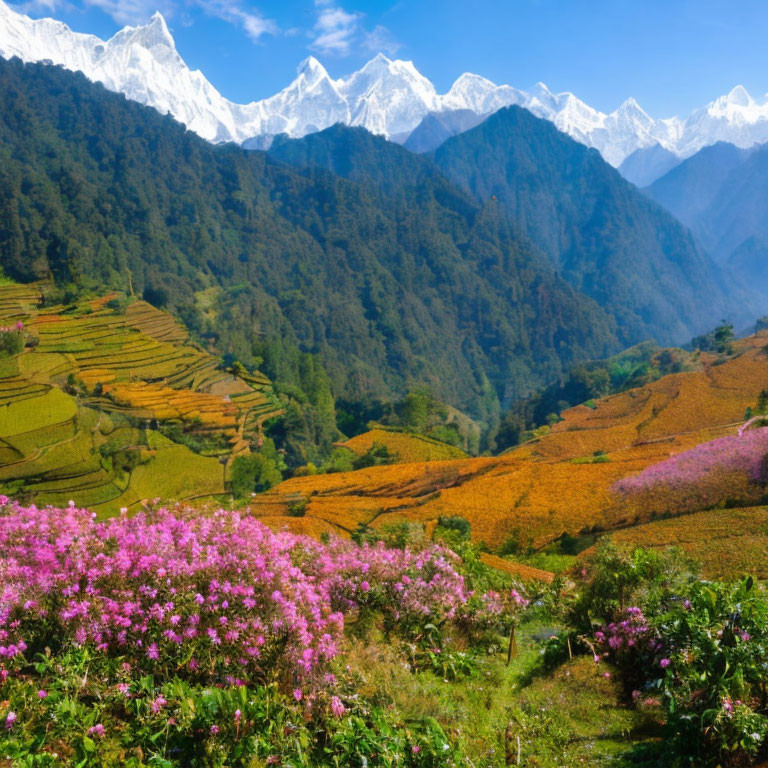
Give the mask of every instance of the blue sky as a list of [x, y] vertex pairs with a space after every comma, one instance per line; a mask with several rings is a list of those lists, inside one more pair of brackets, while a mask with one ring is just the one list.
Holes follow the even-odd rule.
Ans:
[[471, 0], [212, 0], [26, 0], [15, 5], [34, 17], [54, 15], [76, 30], [108, 37], [124, 24], [145, 22], [157, 8], [165, 15], [180, 52], [190, 66], [200, 69], [226, 97], [243, 102], [270, 95], [291, 82], [298, 62], [314, 53], [335, 77], [353, 71], [378, 51], [410, 60], [443, 91], [465, 70], [481, 74], [496, 82], [527, 88], [540, 79], [553, 90], [569, 90], [600, 110], [609, 111], [630, 95], [654, 116], [682, 115], [741, 83], [757, 98], [768, 90], [768, 4], [763, 0]]

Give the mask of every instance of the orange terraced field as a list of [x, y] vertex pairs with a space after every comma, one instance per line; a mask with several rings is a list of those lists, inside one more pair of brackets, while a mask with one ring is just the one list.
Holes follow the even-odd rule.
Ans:
[[735, 578], [745, 573], [764, 579], [768, 577], [768, 506], [736, 509], [710, 510], [667, 520], [658, 520], [629, 529], [615, 532], [611, 537], [617, 544], [640, 545], [652, 547], [675, 545], [682, 549], [701, 566], [703, 576], [711, 578]]
[[423, 462], [450, 459], [464, 458], [468, 455], [459, 448], [422, 435], [385, 429], [377, 427], [337, 445], [341, 447], [346, 447], [358, 456], [363, 455], [376, 444], [386, 447], [397, 463]]
[[[598, 400], [596, 409], [579, 406], [566, 411], [550, 433], [501, 456], [410, 463], [373, 467], [355, 472], [292, 478], [266, 495], [276, 504], [289, 497], [307, 499], [306, 514], [348, 534], [360, 525], [379, 526], [402, 521], [433, 522], [440, 516], [459, 515], [470, 520], [473, 538], [496, 548], [511, 536], [540, 548], [566, 532], [574, 534], [591, 530], [622, 528], [646, 521], [626, 518], [627, 512], [609, 490], [617, 480], [705, 441], [736, 432], [743, 420], [746, 407], [755, 404], [760, 389], [768, 387], [767, 332], [737, 342], [737, 355], [719, 365], [713, 356], [701, 355], [701, 370], [668, 376], [641, 388]], [[572, 463], [589, 458], [597, 451], [606, 451], [609, 461], [603, 463]]]

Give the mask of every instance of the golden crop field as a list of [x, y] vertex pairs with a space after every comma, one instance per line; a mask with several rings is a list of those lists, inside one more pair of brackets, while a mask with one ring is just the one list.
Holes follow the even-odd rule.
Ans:
[[[402, 521], [433, 523], [440, 516], [461, 516], [470, 521], [473, 538], [496, 548], [512, 537], [538, 549], [567, 532], [573, 535], [646, 523], [648, 517], [619, 503], [610, 488], [616, 481], [699, 444], [737, 431], [748, 405], [754, 406], [760, 389], [768, 387], [768, 334], [762, 333], [737, 342], [737, 356], [717, 365], [713, 356], [701, 355], [701, 370], [671, 375], [643, 387], [599, 400], [594, 409], [582, 405], [568, 410], [547, 434], [498, 457], [412, 462], [367, 468], [355, 472], [299, 477], [285, 481], [266, 496], [287, 508], [287, 499], [299, 496], [307, 501], [306, 515], [327, 522], [343, 534], [361, 525], [379, 526]], [[600, 463], [588, 462], [597, 450], [606, 453], [608, 458]]]
[[337, 445], [347, 448], [360, 457], [372, 448], [374, 444], [386, 447], [390, 454], [394, 456], [396, 463], [423, 462], [450, 459], [466, 458], [467, 454], [459, 448], [419, 434], [397, 431], [380, 427], [376, 427]]
[[700, 565], [704, 576], [711, 578], [733, 578], [748, 573], [760, 578], [768, 578], [768, 507], [742, 508], [709, 510], [675, 518], [655, 521], [611, 534], [611, 538], [616, 544], [654, 547], [677, 546], [682, 549]]

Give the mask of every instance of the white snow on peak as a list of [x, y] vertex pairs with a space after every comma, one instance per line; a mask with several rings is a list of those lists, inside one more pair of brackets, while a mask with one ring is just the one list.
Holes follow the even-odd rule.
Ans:
[[608, 114], [594, 109], [571, 93], [554, 93], [541, 82], [527, 91], [494, 83], [479, 75], [464, 72], [445, 94], [438, 94], [433, 84], [409, 61], [393, 60], [380, 53], [352, 75], [334, 81], [317, 58], [310, 56], [299, 65], [296, 78], [278, 94], [246, 104], [237, 104], [224, 98], [201, 72], [190, 70], [177, 51], [164, 17], [156, 12], [145, 26], [126, 27], [104, 42], [96, 36], [74, 32], [63, 23], [52, 19], [32, 19], [17, 12], [0, 0], [0, 57], [18, 57], [27, 62], [50, 62], [78, 72], [114, 91], [169, 114], [206, 139], [216, 142], [266, 138], [282, 132], [296, 138], [338, 123], [361, 126], [386, 137], [406, 137], [428, 113], [467, 108], [483, 116], [514, 103], [551, 122], [578, 141], [599, 150], [607, 161], [616, 166], [637, 149], [659, 145], [683, 158], [716, 141], [727, 141], [743, 147], [768, 141], [768, 94], [757, 101], [740, 85], [685, 118], [653, 119], [632, 97]]

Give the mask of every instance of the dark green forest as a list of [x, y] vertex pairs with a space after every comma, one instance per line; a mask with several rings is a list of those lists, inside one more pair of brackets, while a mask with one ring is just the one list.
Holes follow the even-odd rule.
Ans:
[[572, 290], [537, 251], [516, 236], [507, 216], [496, 206], [479, 206], [430, 170], [405, 193], [383, 194], [371, 183], [358, 184], [328, 172], [306, 174], [257, 152], [208, 144], [172, 120], [60, 68], [0, 61], [0, 249], [2, 268], [10, 276], [23, 282], [51, 275], [60, 287], [119, 288], [176, 311], [198, 336], [215, 343], [220, 352], [261, 368], [283, 388], [332, 412], [332, 396], [354, 400], [402, 395], [413, 386], [427, 384], [445, 401], [490, 420], [504, 403], [539, 386], [579, 359], [599, 357], [618, 348], [614, 322], [593, 302]]

